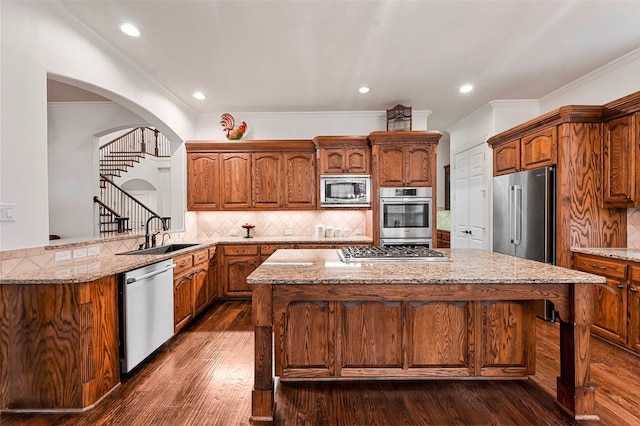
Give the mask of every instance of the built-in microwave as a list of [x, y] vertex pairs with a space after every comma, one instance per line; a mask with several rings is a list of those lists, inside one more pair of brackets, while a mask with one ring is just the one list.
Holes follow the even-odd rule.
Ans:
[[370, 207], [371, 199], [371, 180], [370, 175], [321, 175], [320, 180], [320, 207]]

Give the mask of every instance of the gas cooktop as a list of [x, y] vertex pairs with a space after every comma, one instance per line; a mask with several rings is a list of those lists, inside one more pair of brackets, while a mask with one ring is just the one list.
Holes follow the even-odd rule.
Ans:
[[385, 261], [408, 261], [435, 262], [452, 261], [442, 253], [422, 246], [410, 246], [397, 246], [352, 247], [339, 248], [338, 253], [341, 260], [346, 263], [356, 262]]

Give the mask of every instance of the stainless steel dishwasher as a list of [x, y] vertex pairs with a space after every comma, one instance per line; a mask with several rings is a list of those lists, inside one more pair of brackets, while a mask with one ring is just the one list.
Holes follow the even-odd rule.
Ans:
[[170, 338], [174, 333], [173, 269], [176, 264], [170, 259], [130, 271], [122, 275], [119, 287], [120, 313], [120, 350], [121, 372], [126, 373], [130, 371]]

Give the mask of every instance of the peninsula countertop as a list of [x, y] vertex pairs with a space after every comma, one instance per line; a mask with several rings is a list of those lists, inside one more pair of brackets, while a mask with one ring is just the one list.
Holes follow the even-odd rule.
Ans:
[[337, 249], [324, 249], [296, 250], [285, 249], [277, 251], [248, 276], [247, 284], [326, 284], [330, 285], [349, 284], [464, 284], [482, 283], [487, 284], [559, 284], [563, 283], [592, 284], [605, 283], [605, 278], [595, 275], [484, 250], [472, 249], [437, 249], [452, 260], [449, 262], [403, 261], [343, 263], [340, 259]]
[[571, 250], [575, 253], [578, 253], [597, 256], [606, 257], [625, 261], [640, 262], [640, 249], [628, 248], [574, 248]]

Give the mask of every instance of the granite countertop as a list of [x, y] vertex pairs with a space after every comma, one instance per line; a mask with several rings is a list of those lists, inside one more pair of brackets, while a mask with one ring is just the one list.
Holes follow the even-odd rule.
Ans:
[[578, 253], [591, 255], [611, 258], [626, 261], [640, 262], [640, 249], [622, 248], [572, 248], [573, 253]]
[[605, 279], [599, 276], [484, 250], [470, 249], [439, 249], [442, 253], [451, 258], [452, 262], [419, 262], [415, 261], [397, 262], [367, 262], [346, 264], [341, 262], [336, 249], [320, 249], [316, 250], [278, 250], [247, 277], [248, 284], [444, 284], [517, 284], [604, 283]]
[[[109, 255], [77, 259], [49, 264], [39, 267], [15, 270], [8, 274], [3, 274], [0, 278], [0, 284], [71, 284], [89, 282], [112, 275], [118, 274], [194, 251], [221, 244], [298, 244], [305, 243], [364, 244], [373, 242], [370, 237], [362, 236], [327, 238], [284, 236], [286, 237], [256, 237], [252, 238], [234, 237], [225, 237], [195, 241], [198, 245], [168, 254], [142, 255]], [[55, 245], [55, 249], [69, 249], [67, 244]], [[180, 243], [187, 243], [192, 241], [180, 241]]]

